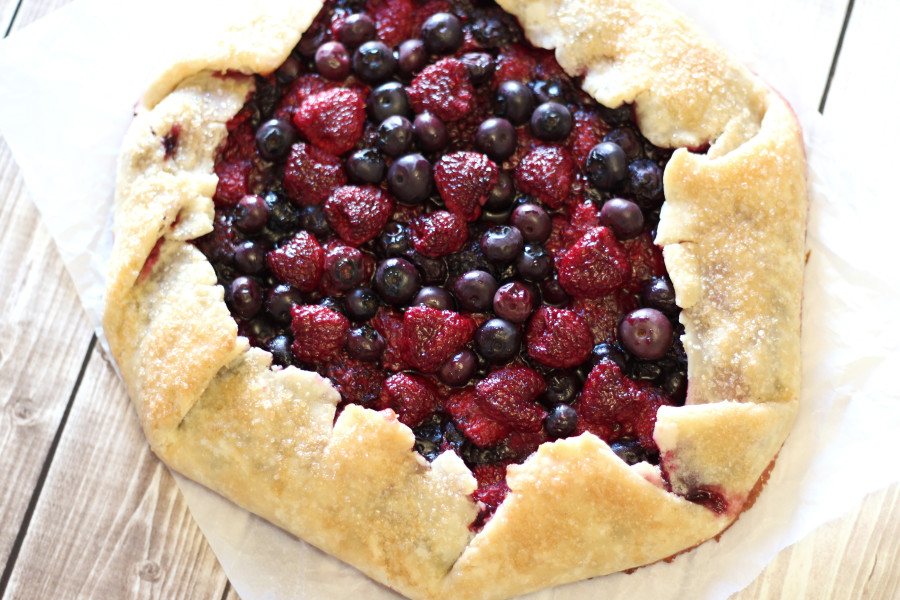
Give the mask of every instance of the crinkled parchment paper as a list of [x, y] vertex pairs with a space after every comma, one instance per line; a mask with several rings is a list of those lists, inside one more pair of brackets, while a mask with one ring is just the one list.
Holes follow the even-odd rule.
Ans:
[[[769, 22], [766, 14], [739, 0], [710, 3], [697, 0], [674, 1], [792, 101], [804, 125], [810, 164], [809, 258], [803, 312], [803, 396], [797, 423], [758, 502], [722, 537], [668, 563], [533, 594], [540, 599], [608, 598], [723, 599], [749, 584], [778, 551], [859, 503], [865, 494], [900, 480], [900, 462], [878, 460], [895, 454], [900, 408], [890, 363], [899, 354], [898, 334], [886, 325], [900, 291], [900, 279], [885, 274], [873, 257], [893, 256], [894, 232], [871, 216], [895, 213], [887, 188], [865, 188], [845, 149], [859, 145], [842, 144], [829, 123], [814, 112], [822, 82], [802, 63], [815, 48], [788, 24]], [[116, 156], [136, 99], [161, 66], [186, 44], [199, 43], [240, 7], [240, 2], [170, 0], [123, 2], [115, 0], [78, 0], [0, 42], [0, 127], [20, 166], [28, 187], [59, 249], [92, 321], [99, 325], [103, 270], [111, 245], [110, 223]], [[343, 598], [394, 599], [399, 597], [353, 570], [193, 483], [177, 477], [193, 513], [238, 593], [246, 600], [272, 598], [339, 599]], [[785, 47], [784, 34], [796, 37]]]

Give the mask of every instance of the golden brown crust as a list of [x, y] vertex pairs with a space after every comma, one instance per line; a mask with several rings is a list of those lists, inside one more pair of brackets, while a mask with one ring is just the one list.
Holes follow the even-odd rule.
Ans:
[[[153, 450], [173, 467], [412, 598], [500, 598], [654, 562], [715, 536], [732, 522], [779, 449], [793, 421], [799, 393], [799, 320], [806, 200], [803, 146], [796, 120], [786, 104], [681, 17], [653, 0], [500, 0], [503, 7], [520, 17], [532, 42], [555, 50], [563, 67], [584, 79], [586, 89], [609, 106], [634, 101], [643, 133], [659, 145], [712, 146], [706, 155], [676, 150], [665, 172], [666, 199], [657, 235], [681, 305], [690, 372], [688, 406], [660, 409], [655, 435], [671, 487], [681, 496], [700, 488], [717, 491], [727, 504], [721, 515], [665, 490], [658, 469], [645, 464], [628, 467], [591, 433], [542, 446], [531, 458], [507, 472], [511, 493], [482, 531], [473, 537], [468, 527], [478, 509], [470, 497], [476, 482], [457, 456], [448, 452], [429, 465], [412, 451], [413, 434], [391, 414], [350, 406], [334, 421], [338, 395], [322, 377], [295, 369], [271, 370], [271, 357], [239, 337], [210, 264], [188, 241], [212, 229], [213, 157], [226, 133], [224, 123], [239, 110], [253, 85], [253, 78], [222, 72], [271, 72], [286, 56], [321, 5], [281, 0], [253, 10], [256, 18], [222, 37], [216, 46], [173, 65], [147, 92], [124, 144], [116, 196], [116, 243], [109, 269], [104, 328]], [[177, 123], [180, 131], [176, 154], [167, 158], [162, 141]]]

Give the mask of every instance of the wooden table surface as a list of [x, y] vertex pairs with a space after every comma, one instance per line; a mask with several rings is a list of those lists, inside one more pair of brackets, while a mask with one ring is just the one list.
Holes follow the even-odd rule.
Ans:
[[[127, 598], [237, 599], [227, 578], [194, 521], [171, 476], [147, 448], [126, 394], [101, 352], [58, 253], [40, 219], [7, 145], [0, 140], [0, 425], [0, 599]], [[900, 45], [896, 40], [900, 3], [896, 0], [756, 0], [761, 10], [772, 9], [772, 26], [792, 32], [783, 12], [816, 31], [807, 56], [785, 56], [807, 62], [802, 78], [803, 92], [815, 97], [825, 115], [856, 129], [854, 152], [871, 151], [880, 140], [900, 140], [899, 119], [884, 121], [884, 115], [898, 115], [896, 82], [900, 79]], [[748, 588], [731, 598], [900, 599], [900, 484], [864, 498], [853, 511], [781, 552]], [[68, 0], [0, 0], [0, 31], [8, 35], [64, 4]]]

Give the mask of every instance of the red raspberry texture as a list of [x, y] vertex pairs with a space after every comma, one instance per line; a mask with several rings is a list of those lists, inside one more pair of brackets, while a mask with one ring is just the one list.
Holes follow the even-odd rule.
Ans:
[[481, 214], [482, 209], [499, 177], [499, 167], [485, 155], [477, 152], [460, 151], [443, 156], [434, 166], [434, 180], [439, 193], [448, 210], [469, 222], [477, 220]]
[[384, 191], [374, 186], [343, 186], [334, 191], [324, 205], [324, 211], [330, 227], [347, 243], [353, 246], [358, 246], [376, 237], [389, 220], [394, 208], [394, 202]]
[[468, 231], [464, 219], [458, 215], [445, 211], [438, 211], [412, 219], [409, 224], [409, 230], [412, 243], [416, 251], [428, 257], [436, 258], [460, 250], [468, 239]]
[[402, 339], [402, 356], [408, 364], [425, 373], [435, 372], [446, 361], [464, 344], [472, 339], [476, 326], [474, 321], [453, 311], [444, 311], [424, 306], [414, 306], [406, 310], [404, 317]]
[[365, 100], [359, 91], [343, 88], [335, 88], [315, 94], [307, 98], [299, 107], [293, 117], [294, 124], [305, 137], [316, 146], [334, 155], [340, 155], [352, 149], [362, 136], [366, 119]]
[[309, 292], [316, 288], [323, 274], [324, 262], [324, 252], [315, 238], [306, 231], [300, 231], [290, 240], [278, 248], [267, 253], [266, 258], [269, 268], [278, 279], [291, 285], [302, 291]]
[[545, 391], [546, 385], [542, 377], [535, 371], [526, 367], [507, 367], [493, 372], [476, 384], [476, 401], [486, 414], [509, 425], [518, 431], [537, 432], [542, 430], [543, 421], [547, 414], [545, 409], [536, 403], [536, 399]]
[[345, 343], [350, 324], [348, 319], [341, 314], [323, 306], [313, 305], [294, 305], [291, 312], [292, 316], [291, 328], [294, 336], [292, 348], [293, 354], [298, 360], [311, 363], [324, 363], [334, 358], [339, 354]]
[[460, 119], [470, 112], [475, 104], [474, 91], [469, 78], [468, 68], [460, 60], [453, 58], [445, 58], [423, 69], [413, 80], [407, 90], [410, 102], [416, 113], [430, 112], [445, 122], [451, 122]]
[[340, 158], [304, 142], [299, 142], [293, 145], [285, 165], [283, 183], [288, 196], [294, 204], [301, 207], [321, 204], [326, 201], [335, 189], [347, 183], [347, 178]]
[[594, 345], [592, 333], [582, 318], [571, 310], [544, 306], [534, 312], [526, 328], [525, 337], [528, 355], [542, 364], [557, 368], [565, 368], [577, 366], [587, 360]]
[[596, 298], [612, 292], [622, 287], [631, 277], [631, 265], [628, 261], [624, 248], [616, 239], [611, 230], [605, 227], [597, 227], [592, 229], [570, 248], [556, 258], [556, 264], [559, 282], [566, 292], [574, 297]]

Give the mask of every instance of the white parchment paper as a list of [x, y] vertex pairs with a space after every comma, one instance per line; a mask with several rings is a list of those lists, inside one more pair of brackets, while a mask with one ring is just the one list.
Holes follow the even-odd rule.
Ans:
[[[892, 319], [900, 293], [900, 278], [886, 270], [883, 257], [894, 256], [896, 198], [876, 180], [865, 180], [836, 129], [816, 113], [823, 73], [805, 69], [817, 48], [789, 23], [771, 23], [763, 12], [741, 0], [673, 0], [681, 8], [785, 94], [798, 111], [807, 136], [811, 198], [808, 240], [810, 253], [804, 291], [803, 392], [798, 421], [759, 500], [719, 542], [711, 542], [669, 563], [540, 592], [529, 598], [563, 600], [586, 598], [723, 599], [749, 584], [778, 551], [859, 503], [864, 495], [900, 480], [895, 441], [900, 428], [900, 401], [896, 386], [900, 334]], [[187, 44], [200, 44], [241, 8], [240, 2], [216, 0], [78, 0], [16, 33], [0, 44], [0, 128], [21, 168], [30, 192], [68, 268], [86, 310], [99, 331], [103, 270], [111, 245], [110, 223], [116, 157], [136, 99], [155, 73]], [[246, 600], [296, 598], [315, 600], [356, 598], [395, 600], [399, 597], [346, 566], [193, 483], [177, 477], [192, 511], [238, 593]], [[783, 33], [796, 36], [787, 55]]]

